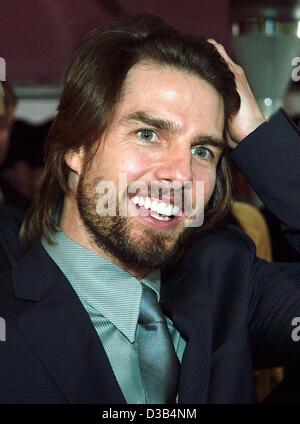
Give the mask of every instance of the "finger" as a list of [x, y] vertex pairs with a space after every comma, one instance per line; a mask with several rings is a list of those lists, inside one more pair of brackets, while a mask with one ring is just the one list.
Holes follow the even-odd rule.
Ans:
[[231, 137], [227, 131], [226, 133], [226, 141], [228, 145], [231, 149], [233, 149], [237, 146], [237, 142], [234, 141]]
[[219, 43], [215, 40], [211, 38], [207, 39], [207, 41], [214, 45], [217, 50], [218, 50], [219, 54], [223, 57], [226, 62], [232, 66], [236, 66], [235, 62], [230, 58], [225, 49], [223, 45]]

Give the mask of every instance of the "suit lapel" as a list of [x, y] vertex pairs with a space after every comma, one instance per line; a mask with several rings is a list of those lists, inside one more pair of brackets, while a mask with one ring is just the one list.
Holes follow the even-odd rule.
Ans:
[[127, 403], [119, 387], [103, 347], [89, 318], [74, 290], [53, 261], [49, 257], [39, 243], [27, 254], [13, 271], [15, 290], [17, 297], [35, 302], [21, 317], [18, 324], [20, 329], [29, 342], [68, 402], [73, 403]]
[[212, 341], [212, 316], [208, 284], [204, 279], [199, 267], [194, 265], [187, 258], [173, 269], [164, 274], [162, 283], [161, 300], [161, 305], [166, 314], [171, 318], [174, 324], [177, 329], [187, 342], [181, 366], [179, 386], [179, 403], [206, 403], [209, 382], [211, 363]]
[[[90, 320], [73, 289], [56, 265], [45, 252], [39, 242], [18, 264], [12, 271], [15, 291], [17, 297], [28, 301], [29, 308], [19, 319], [19, 328], [29, 342], [68, 402], [73, 403], [126, 403], [112, 370], [104, 349]], [[189, 260], [185, 260], [163, 275], [161, 293], [161, 305], [164, 311], [172, 320], [175, 326], [187, 342], [180, 371], [179, 392], [179, 403], [206, 403], [211, 363], [212, 319], [208, 286], [197, 266], [193, 265]]]

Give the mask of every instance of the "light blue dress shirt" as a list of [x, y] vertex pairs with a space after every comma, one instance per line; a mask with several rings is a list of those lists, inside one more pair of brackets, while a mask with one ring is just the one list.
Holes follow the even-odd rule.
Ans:
[[[42, 244], [49, 255], [59, 267], [70, 283], [78, 296], [89, 316], [102, 343], [115, 376], [127, 403], [132, 404], [147, 403], [140, 373], [137, 346], [135, 341], [143, 283], [154, 290], [159, 302], [160, 294], [160, 270], [148, 274], [146, 278], [139, 280], [120, 267], [88, 250], [72, 240], [61, 230], [51, 236], [54, 243], [49, 245], [46, 240], [42, 238]], [[177, 356], [181, 362], [186, 343], [167, 316], [166, 318], [168, 326]]]

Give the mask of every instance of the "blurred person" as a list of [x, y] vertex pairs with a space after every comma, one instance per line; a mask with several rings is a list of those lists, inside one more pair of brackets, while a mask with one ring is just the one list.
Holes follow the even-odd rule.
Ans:
[[[23, 218], [20, 212], [10, 207], [5, 206], [0, 203], [0, 273], [12, 267], [22, 255], [22, 251], [19, 242], [19, 232]], [[0, 156], [4, 159], [8, 137], [8, 132], [4, 104], [4, 92], [1, 83], [0, 85], [0, 125], [4, 123], [4, 129], [2, 125], [0, 132], [0, 144], [2, 148]]]
[[2, 122], [2, 132], [0, 129], [0, 182], [1, 202], [6, 205], [16, 208], [22, 212], [26, 211], [37, 189], [43, 168], [43, 160], [42, 158], [44, 141], [52, 121], [38, 125], [34, 125], [28, 122], [21, 120], [15, 120], [15, 111], [17, 100], [11, 85], [6, 82], [4, 85], [4, 102], [2, 106], [2, 117], [0, 112], [0, 126]]
[[46, 137], [52, 121], [48, 121], [39, 125], [34, 125], [22, 120], [17, 120], [14, 125], [11, 134], [11, 138], [10, 145], [6, 160], [3, 166], [2, 175], [8, 186], [7, 195], [10, 204], [22, 210], [26, 211], [30, 204], [33, 197], [37, 190], [43, 169], [43, 150]]
[[4, 178], [3, 180], [3, 166], [5, 162], [9, 150], [10, 142], [11, 131], [14, 121], [15, 111], [17, 103], [17, 99], [15, 95], [11, 85], [6, 81], [2, 82], [3, 94], [3, 101], [0, 108], [0, 203], [5, 204], [12, 205], [11, 198], [11, 193], [13, 196], [14, 190]]
[[3, 102], [1, 102], [0, 113], [0, 169], [6, 157], [9, 148], [10, 132], [13, 125], [16, 106], [17, 104], [17, 99], [10, 84], [7, 82], [2, 82], [3, 96]]
[[[299, 228], [300, 134], [282, 110], [266, 122], [255, 100], [242, 69], [228, 57], [223, 47], [212, 40], [183, 35], [156, 16], [145, 15], [94, 30], [74, 54], [67, 69], [57, 115], [48, 135], [45, 151], [45, 165], [41, 185], [22, 227], [21, 240], [26, 253], [10, 273], [3, 274], [0, 283], [0, 316], [6, 319], [8, 331], [6, 343], [1, 343], [0, 403], [249, 403], [254, 402], [253, 368], [290, 362], [299, 373], [299, 346], [291, 337], [291, 320], [300, 314], [300, 264], [272, 264], [256, 258], [254, 243], [238, 228], [220, 224], [231, 207], [231, 179], [228, 163], [229, 148], [225, 140], [227, 130], [231, 138], [232, 156], [267, 205], [292, 229]], [[161, 183], [179, 182], [197, 210], [202, 208], [196, 201], [196, 182], [204, 182], [204, 224], [197, 229], [187, 224], [194, 214], [187, 201], [181, 208], [176, 194], [167, 199], [164, 193], [153, 195], [151, 185]], [[105, 195], [98, 184], [104, 182], [110, 183], [118, 192], [116, 213], [103, 215], [98, 203]], [[147, 192], [132, 190], [131, 183], [144, 183]], [[119, 173], [127, 175], [127, 184], [120, 189]], [[121, 215], [121, 199], [125, 204], [129, 215]]]
[[17, 99], [15, 95], [11, 85], [7, 82], [2, 82], [3, 94], [3, 101], [1, 105], [0, 114], [0, 169], [4, 162], [9, 148], [10, 136], [11, 131], [14, 121], [15, 112], [17, 103]]

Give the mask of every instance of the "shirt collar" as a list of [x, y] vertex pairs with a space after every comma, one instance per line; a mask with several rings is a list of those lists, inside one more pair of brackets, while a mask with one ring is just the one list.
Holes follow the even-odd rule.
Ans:
[[142, 283], [155, 290], [159, 302], [160, 294], [160, 270], [156, 270], [147, 275], [144, 279], [139, 280], [122, 268], [83, 247], [71, 239], [63, 232], [63, 231], [59, 231], [50, 236], [54, 244], [49, 244], [44, 237], [42, 243], [47, 252], [67, 278], [80, 299], [84, 303], [86, 303], [101, 314], [107, 319], [133, 343], [135, 339], [136, 329], [138, 320], [142, 289]]

